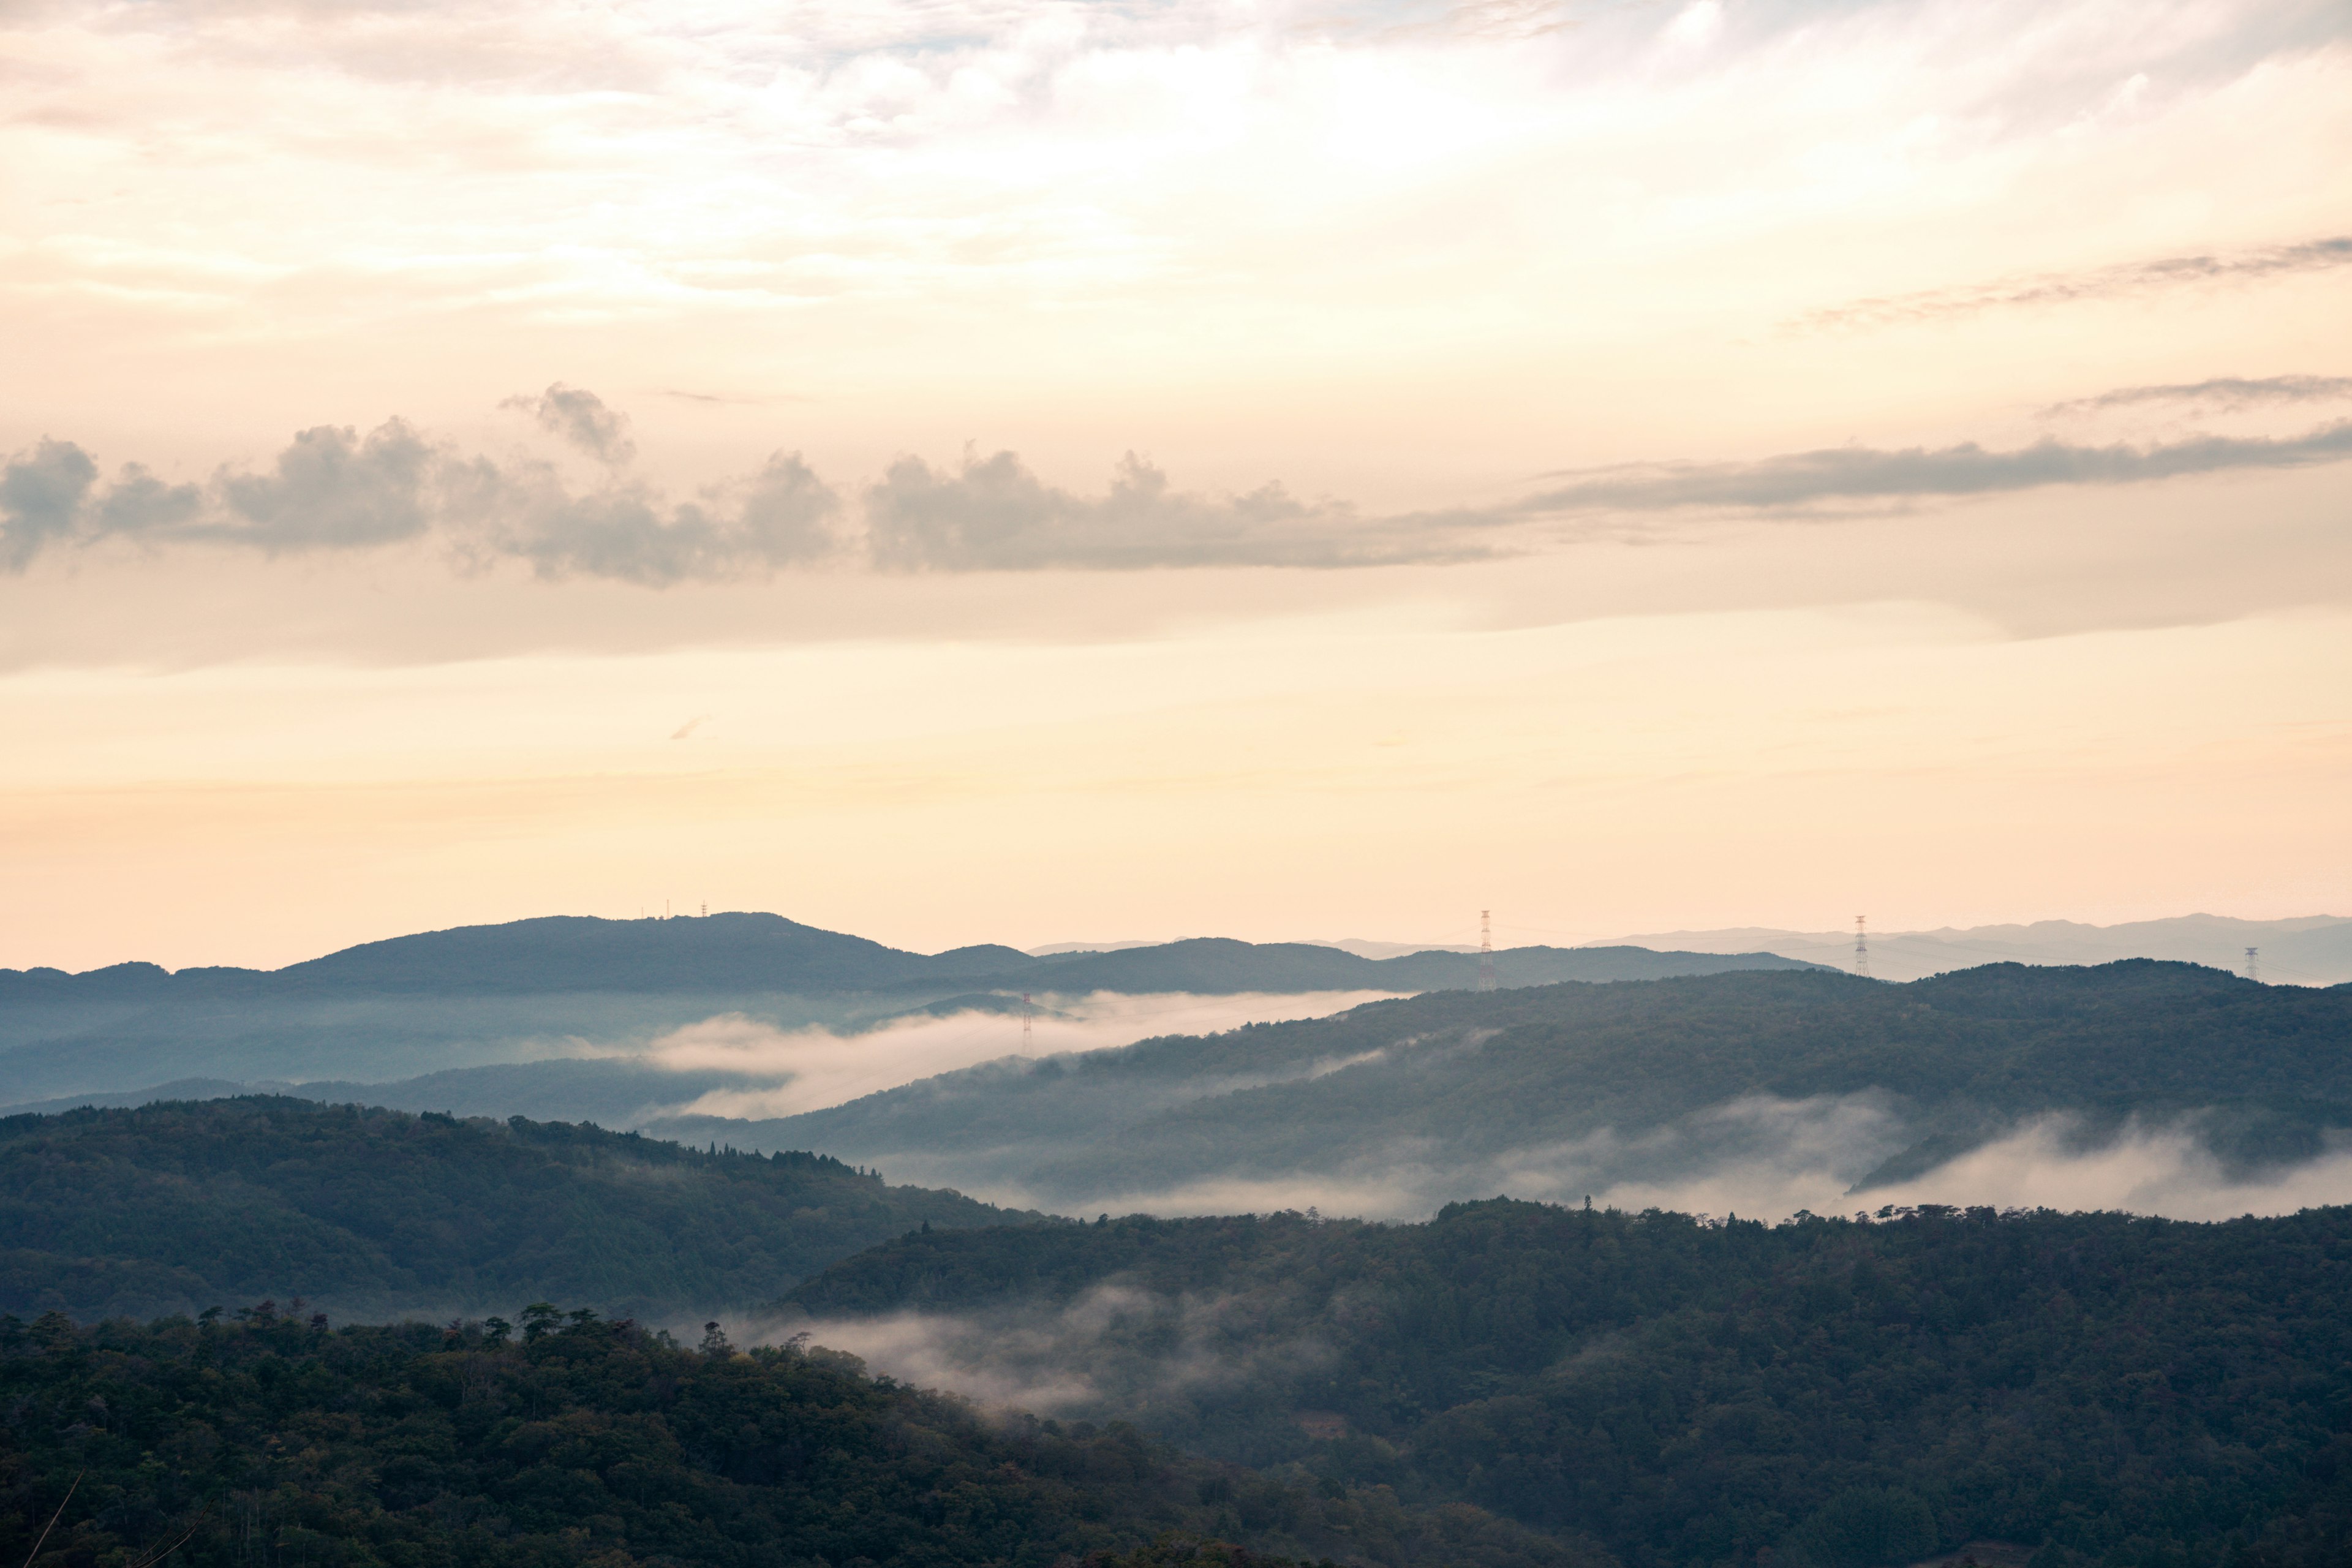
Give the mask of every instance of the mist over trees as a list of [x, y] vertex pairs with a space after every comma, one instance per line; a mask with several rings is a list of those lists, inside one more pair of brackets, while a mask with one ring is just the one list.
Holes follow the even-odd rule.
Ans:
[[[2231, 1179], [2257, 1179], [2326, 1154], [2334, 1130], [2352, 1128], [2352, 988], [2268, 987], [2192, 964], [2131, 961], [2085, 970], [1997, 964], [1894, 986], [1827, 972], [1744, 972], [1624, 984], [1436, 993], [1199, 1039], [1167, 1038], [1037, 1064], [982, 1066], [736, 1132], [751, 1142], [824, 1148], [922, 1180], [1013, 1194], [1046, 1207], [1159, 1209], [1188, 1190], [1289, 1192], [1339, 1212], [1418, 1216], [1452, 1199], [1496, 1193], [1570, 1198], [1622, 1183], [1672, 1184], [1721, 1170], [1781, 1171], [1801, 1157], [1825, 1168], [1829, 1194], [1911, 1180], [2038, 1117], [2065, 1117], [2076, 1145], [2092, 1149], [2133, 1127], [2182, 1126]], [[723, 1136], [724, 1122], [680, 1120], [680, 1136]]]
[[793, 1345], [739, 1352], [714, 1327], [691, 1350], [635, 1324], [536, 1302], [509, 1322], [337, 1329], [268, 1303], [226, 1318], [77, 1325], [60, 1314], [0, 1319], [0, 1396], [12, 1415], [0, 1441], [0, 1552], [56, 1566], [173, 1561], [210, 1568], [292, 1565], [499, 1568], [814, 1568], [824, 1564], [1044, 1568], [1089, 1553], [1131, 1552], [1171, 1531], [1215, 1532], [1296, 1556], [1346, 1555], [1379, 1568], [1610, 1568], [1606, 1554], [1463, 1508], [1409, 1510], [1391, 1492], [1289, 1484], [1176, 1453], [1129, 1426], [989, 1419], [959, 1400], [868, 1377], [852, 1359]]
[[2039, 1567], [2220, 1563], [2269, 1542], [2251, 1561], [2292, 1561], [2296, 1539], [2334, 1539], [2352, 1499], [2352, 1208], [2206, 1225], [2091, 1214], [1909, 1210], [1874, 1224], [1804, 1216], [1779, 1226], [1495, 1201], [1451, 1207], [1428, 1225], [1391, 1226], [1292, 1215], [996, 1229], [901, 1237], [835, 1267], [792, 1293], [817, 1340], [857, 1343], [860, 1320], [896, 1321], [893, 1343], [920, 1332], [932, 1367], [966, 1367], [1013, 1386], [1051, 1366], [1071, 1416], [1131, 1420], [1187, 1447], [1254, 1466], [1297, 1468], [1341, 1488], [1381, 1483], [1418, 1504], [1465, 1500], [1544, 1530], [1590, 1534], [1637, 1568], [1775, 1562], [1871, 1568], [1987, 1539], [2038, 1548]]

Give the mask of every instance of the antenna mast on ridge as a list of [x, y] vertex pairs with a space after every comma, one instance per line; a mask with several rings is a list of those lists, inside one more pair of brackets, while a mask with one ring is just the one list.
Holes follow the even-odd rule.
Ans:
[[1476, 989], [1482, 992], [1491, 992], [1496, 989], [1497, 983], [1495, 970], [1491, 937], [1491, 910], [1481, 910], [1481, 942]]
[[2251, 981], [2259, 984], [2259, 947], [2250, 946], [2243, 950], [2246, 962], [2246, 977]]
[[1854, 973], [1859, 977], [1867, 979], [1871, 977], [1866, 935], [1866, 916], [1858, 913], [1854, 919], [1855, 935], [1853, 956]]

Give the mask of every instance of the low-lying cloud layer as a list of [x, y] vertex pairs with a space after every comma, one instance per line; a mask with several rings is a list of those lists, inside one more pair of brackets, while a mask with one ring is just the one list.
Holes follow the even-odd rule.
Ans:
[[[1185, 1215], [1318, 1210], [1329, 1215], [1411, 1222], [1424, 1219], [1449, 1202], [1499, 1195], [1573, 1205], [1590, 1198], [1597, 1206], [1778, 1220], [1802, 1211], [1834, 1215], [1921, 1204], [2116, 1210], [2195, 1220], [2289, 1213], [2315, 1205], [2352, 1202], [2352, 1142], [2331, 1147], [2314, 1160], [2252, 1172], [2232, 1170], [2210, 1150], [2197, 1117], [2137, 1121], [2095, 1136], [2075, 1118], [2036, 1117], [1915, 1178], [1856, 1188], [1866, 1174], [1918, 1136], [1885, 1096], [1869, 1093], [1791, 1101], [1754, 1096], [1638, 1134], [1610, 1131], [1465, 1163], [1430, 1144], [1370, 1148], [1340, 1169], [1242, 1173], [1152, 1190], [1106, 1191], [1047, 1206], [1072, 1211]], [[995, 1202], [1039, 1202], [1032, 1194], [974, 1187]]]
[[[1466, 560], [1542, 548], [1546, 521], [1576, 523], [1569, 538], [1612, 516], [1645, 524], [1676, 514], [1790, 515], [1824, 508], [1890, 506], [2058, 486], [2127, 486], [2200, 474], [2300, 468], [2352, 458], [2352, 420], [2336, 420], [2285, 436], [2195, 434], [2150, 444], [2042, 441], [2003, 450], [1969, 442], [1937, 447], [1820, 449], [1743, 461], [1647, 464], [1560, 471], [1537, 491], [1497, 502], [1390, 515], [1369, 515], [1343, 500], [1303, 500], [1275, 480], [1239, 495], [1183, 490], [1150, 461], [1129, 452], [1099, 495], [1051, 485], [1012, 451], [966, 455], [952, 468], [903, 456], [852, 500], [796, 452], [777, 450], [756, 470], [706, 485], [692, 500], [672, 500], [630, 468], [635, 450], [626, 417], [587, 391], [560, 384], [507, 403], [597, 468], [582, 482], [542, 456], [469, 454], [395, 417], [369, 431], [324, 425], [299, 431], [266, 468], [223, 468], [203, 482], [167, 481], [133, 461], [106, 479], [96, 458], [74, 442], [47, 438], [0, 466], [0, 571], [22, 572], [45, 552], [114, 542], [149, 548], [225, 545], [275, 555], [362, 551], [431, 538], [463, 569], [520, 561], [541, 579], [598, 578], [647, 585], [755, 580], [793, 568], [857, 568], [890, 574], [1254, 566], [1326, 568]], [[2303, 375], [2124, 388], [2045, 411], [2090, 412], [2158, 403], [2219, 412], [2342, 397], [2352, 378]]]
[[845, 1034], [822, 1028], [782, 1030], [739, 1014], [720, 1016], [662, 1035], [645, 1052], [646, 1058], [667, 1068], [733, 1072], [753, 1081], [749, 1087], [716, 1090], [663, 1110], [664, 1115], [768, 1119], [819, 1110], [928, 1077], [1023, 1054], [1046, 1056], [1121, 1046], [1163, 1034], [1212, 1034], [1245, 1024], [1322, 1016], [1390, 996], [1385, 991], [1208, 995], [1183, 994], [1038, 995], [1026, 1040], [1019, 1009], [971, 1009], [894, 1021], [877, 1029]]

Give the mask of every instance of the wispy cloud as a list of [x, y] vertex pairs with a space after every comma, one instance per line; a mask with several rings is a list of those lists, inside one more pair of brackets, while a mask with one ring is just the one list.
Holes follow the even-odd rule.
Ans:
[[2230, 411], [2271, 405], [2333, 401], [2352, 398], [2352, 376], [2283, 375], [2264, 378], [2217, 377], [2191, 383], [2155, 384], [2119, 388], [2093, 396], [2050, 405], [2039, 412], [2044, 417], [2151, 405], [2172, 405]]
[[2174, 256], [2076, 271], [2043, 273], [1971, 285], [1864, 299], [1800, 315], [1784, 325], [1796, 332], [1872, 329], [2004, 309], [2059, 305], [2131, 297], [2194, 285], [2247, 283], [2352, 266], [2352, 236], [2336, 236], [2282, 246]]
[[1700, 510], [1769, 511], [1841, 502], [1880, 502], [1971, 496], [2057, 485], [2116, 485], [2231, 470], [2294, 468], [2337, 461], [2352, 456], [2352, 421], [2338, 421], [2284, 438], [2199, 437], [2160, 446], [2078, 445], [2050, 439], [2006, 451], [1967, 443], [1948, 447], [1888, 449], [1852, 447], [1789, 454], [1745, 462], [1650, 464], [1583, 470], [1519, 503], [1527, 513], [1657, 512]]

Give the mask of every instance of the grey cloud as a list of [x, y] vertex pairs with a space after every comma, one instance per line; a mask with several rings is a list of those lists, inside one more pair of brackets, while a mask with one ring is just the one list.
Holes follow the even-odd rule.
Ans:
[[839, 548], [831, 526], [841, 499], [795, 454], [777, 454], [750, 477], [709, 489], [699, 500], [670, 506], [643, 484], [613, 484], [574, 494], [546, 464], [500, 462], [463, 455], [394, 418], [362, 436], [349, 426], [304, 429], [263, 471], [222, 468], [205, 485], [166, 483], [138, 464], [126, 465], [110, 485], [100, 486], [96, 463], [78, 446], [48, 440], [0, 468], [0, 570], [23, 571], [44, 548], [127, 537], [152, 544], [205, 543], [257, 549], [265, 552], [363, 549], [436, 534], [477, 564], [509, 558], [528, 561], [541, 577], [598, 576], [658, 586], [688, 580], [738, 579], [823, 558]]
[[1795, 331], [1873, 328], [2011, 307], [2061, 304], [2128, 296], [2200, 283], [2247, 282], [2352, 265], [2352, 236], [2336, 236], [2285, 246], [2217, 254], [2184, 255], [2074, 272], [2043, 274], [1983, 284], [1862, 300], [1799, 316], [1785, 325]]
[[1164, 472], [1129, 452], [1118, 466], [1109, 491], [1098, 497], [1080, 496], [1045, 483], [1011, 451], [982, 458], [969, 454], [955, 470], [935, 469], [918, 458], [901, 458], [864, 497], [874, 563], [887, 570], [1012, 570], [1061, 567], [1100, 569], [1240, 564], [1329, 566], [1465, 558], [1487, 552], [1463, 534], [1469, 529], [1500, 521], [1495, 514], [1465, 511], [1368, 520], [1342, 502], [1302, 502], [1276, 482], [1242, 495], [1207, 496], [1172, 490]]
[[128, 464], [95, 505], [97, 532], [117, 534], [166, 533], [195, 521], [203, 515], [205, 503], [204, 492], [192, 483], [168, 484], [151, 474], [142, 464]]
[[2049, 440], [2002, 452], [1969, 443], [1947, 447], [1891, 450], [1849, 447], [1790, 454], [1750, 462], [1658, 464], [1588, 470], [1566, 476], [1570, 482], [1526, 499], [1519, 506], [1526, 512], [1662, 511], [1697, 509], [1789, 510], [1825, 502], [1911, 500], [1976, 495], [2063, 484], [2119, 484], [2242, 468], [2281, 468], [2337, 461], [2352, 456], [2352, 421], [2339, 421], [2293, 437], [2276, 439], [2204, 437], [2153, 447], [2075, 445]]
[[2215, 377], [2193, 383], [2157, 384], [2116, 389], [2095, 396], [2050, 405], [2040, 412], [2045, 417], [2152, 404], [2172, 404], [2231, 410], [2268, 404], [2317, 402], [2352, 398], [2352, 376], [2284, 375], [2265, 378]]
[[79, 445], [45, 438], [26, 456], [17, 458], [0, 469], [0, 566], [21, 571], [48, 541], [70, 534], [97, 477], [97, 465]]
[[230, 518], [223, 531], [269, 551], [362, 546], [401, 540], [424, 532], [433, 520], [428, 489], [436, 475], [436, 450], [404, 421], [393, 418], [362, 438], [352, 427], [317, 426], [299, 432], [267, 474], [222, 472], [217, 480], [218, 494]]
[[500, 405], [531, 412], [542, 427], [598, 459], [615, 466], [627, 463], [635, 455], [635, 445], [629, 435], [627, 416], [609, 407], [593, 393], [556, 383], [537, 396], [519, 395], [509, 398]]
[[509, 487], [522, 497], [519, 504], [490, 506], [499, 520], [486, 536], [488, 553], [525, 559], [544, 577], [596, 576], [659, 586], [684, 581], [733, 579], [822, 559], [839, 547], [830, 523], [840, 509], [840, 498], [795, 454], [777, 454], [748, 479], [695, 501], [667, 508], [643, 486], [614, 488], [574, 497], [542, 472], [530, 485]]

